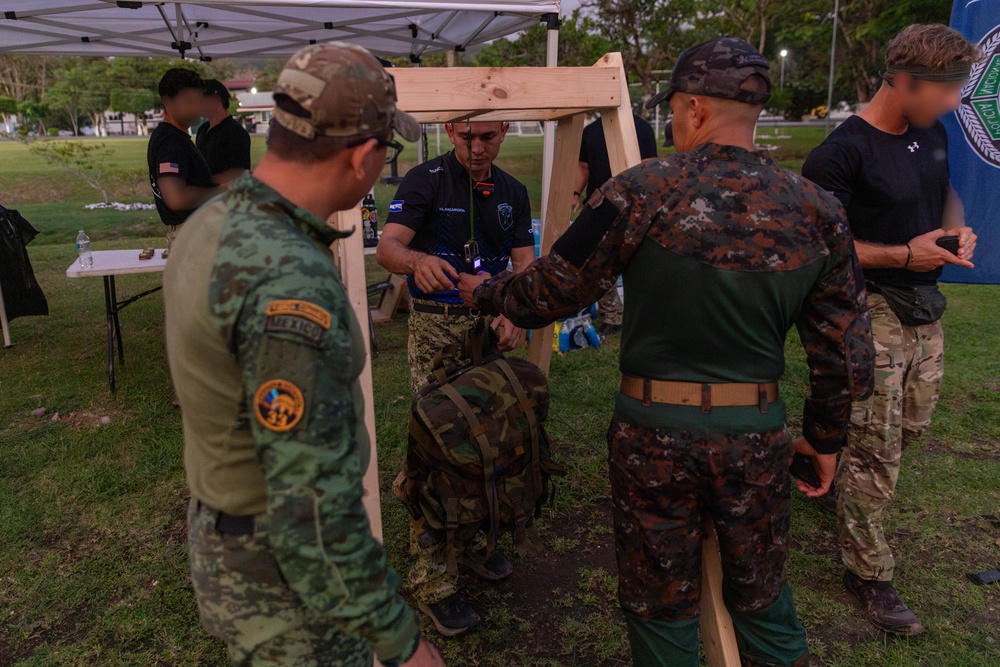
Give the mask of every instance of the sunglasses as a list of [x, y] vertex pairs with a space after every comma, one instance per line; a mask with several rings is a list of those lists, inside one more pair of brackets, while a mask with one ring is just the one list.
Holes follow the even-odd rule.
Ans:
[[396, 160], [404, 147], [401, 143], [392, 139], [386, 139], [381, 137], [369, 136], [352, 140], [345, 145], [349, 148], [359, 146], [373, 139], [377, 142], [379, 147], [385, 147], [387, 150], [385, 163], [390, 164]]

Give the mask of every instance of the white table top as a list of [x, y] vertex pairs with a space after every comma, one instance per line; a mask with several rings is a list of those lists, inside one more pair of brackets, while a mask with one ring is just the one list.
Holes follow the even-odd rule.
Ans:
[[78, 258], [67, 268], [66, 275], [70, 278], [99, 277], [112, 275], [163, 272], [168, 261], [160, 256], [164, 249], [156, 248], [152, 259], [146, 260], [139, 260], [140, 249], [113, 250], [93, 251], [93, 266], [82, 269]]

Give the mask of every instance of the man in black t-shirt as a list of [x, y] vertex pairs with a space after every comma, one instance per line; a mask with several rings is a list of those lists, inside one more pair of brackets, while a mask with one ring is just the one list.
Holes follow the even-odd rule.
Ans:
[[251, 141], [248, 132], [229, 114], [230, 96], [229, 92], [219, 80], [209, 79], [205, 80], [203, 116], [207, 119], [196, 131], [196, 145], [205, 157], [215, 181], [220, 184], [226, 184], [244, 171], [251, 169]]
[[[806, 160], [802, 174], [835, 195], [845, 206], [867, 288], [876, 353], [875, 392], [871, 398], [854, 404], [848, 441], [836, 478], [838, 523], [846, 589], [860, 600], [874, 626], [893, 634], [916, 635], [923, 629], [917, 616], [901, 601], [892, 584], [895, 560], [884, 535], [883, 517], [898, 480], [902, 450], [928, 427], [936, 404], [942, 375], [943, 335], [940, 320], [945, 302], [936, 285], [943, 264], [971, 267], [977, 236], [964, 223], [960, 204], [949, 182], [946, 132], [937, 118], [958, 107], [963, 86], [979, 51], [959, 33], [944, 25], [914, 25], [905, 29], [888, 44], [882, 87], [866, 109], [842, 123]], [[937, 244], [946, 236], [957, 236], [950, 251]]]
[[[531, 228], [531, 209], [526, 187], [493, 164], [508, 128], [508, 123], [446, 123], [446, 133], [456, 149], [409, 170], [390, 205], [386, 224], [377, 247], [377, 261], [392, 273], [406, 275], [413, 302], [410, 310], [408, 346], [411, 385], [414, 393], [427, 382], [435, 356], [445, 346], [461, 342], [479, 315], [464, 305], [456, 287], [459, 274], [478, 270], [467, 262], [465, 248], [474, 240], [481, 260], [478, 269], [492, 273], [506, 269], [510, 261], [517, 272], [534, 260], [534, 240]], [[420, 519], [411, 520], [411, 550], [418, 558], [411, 571], [409, 584], [421, 610], [429, 616], [442, 634], [450, 636], [462, 633], [480, 621], [477, 612], [459, 595], [456, 576], [446, 568], [444, 541]], [[510, 563], [498, 550], [484, 563], [475, 555], [477, 544], [459, 559], [481, 577], [492, 580], [505, 579], [513, 569]], [[499, 349], [510, 350], [519, 344], [522, 332], [503, 316], [493, 319], [492, 327], [500, 333]], [[448, 364], [460, 364], [468, 355], [464, 353], [444, 358]]]
[[[604, 132], [602, 119], [598, 118], [584, 129], [582, 137], [578, 169], [573, 196], [573, 212], [579, 211], [584, 196], [589, 197], [613, 176]], [[616, 286], [610, 289], [599, 301], [599, 308], [603, 321], [599, 332], [605, 336], [617, 333], [622, 327], [623, 305]], [[633, 114], [633, 120], [641, 158], [646, 159], [657, 157], [657, 148], [655, 134], [651, 125], [637, 115]], [[582, 190], [586, 186], [585, 196]]]
[[158, 90], [164, 110], [164, 118], [151, 134], [147, 150], [147, 160], [151, 186], [157, 210], [163, 223], [168, 226], [167, 245], [169, 249], [180, 227], [194, 210], [221, 190], [213, 179], [209, 166], [191, 139], [188, 128], [200, 119], [203, 105], [203, 81], [195, 71], [181, 68], [172, 68], [165, 73], [159, 82]]

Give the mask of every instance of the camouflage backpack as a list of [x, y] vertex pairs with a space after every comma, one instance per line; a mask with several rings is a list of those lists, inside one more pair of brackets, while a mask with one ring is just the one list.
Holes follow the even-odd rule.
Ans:
[[546, 500], [551, 498], [549, 477], [564, 475], [563, 468], [552, 460], [543, 424], [550, 404], [547, 379], [537, 366], [523, 359], [505, 358], [496, 350], [495, 341], [482, 345], [483, 333], [492, 334], [482, 320], [467, 339], [473, 364], [447, 372], [441, 362], [443, 355], [457, 351], [458, 346], [447, 346], [436, 358], [431, 382], [415, 395], [409, 422], [409, 438], [405, 469], [397, 478], [393, 490], [415, 518], [423, 518], [432, 531], [446, 538], [446, 561], [449, 572], [456, 572], [456, 559], [481, 531], [487, 536], [487, 559], [493, 552], [498, 538], [506, 532], [513, 532], [516, 552], [523, 557], [527, 547], [540, 548], [531, 525]]

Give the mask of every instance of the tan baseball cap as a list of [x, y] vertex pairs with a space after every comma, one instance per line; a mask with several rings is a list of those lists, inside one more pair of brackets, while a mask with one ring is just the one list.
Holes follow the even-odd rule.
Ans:
[[288, 60], [278, 78], [273, 95], [286, 95], [301, 106], [309, 115], [301, 117], [277, 107], [273, 111], [275, 121], [292, 132], [309, 139], [319, 136], [346, 137], [381, 136], [393, 130], [408, 141], [416, 141], [420, 135], [420, 126], [412, 116], [396, 108], [396, 93], [394, 79], [377, 59], [361, 46], [339, 42], [330, 42], [306, 46]]

